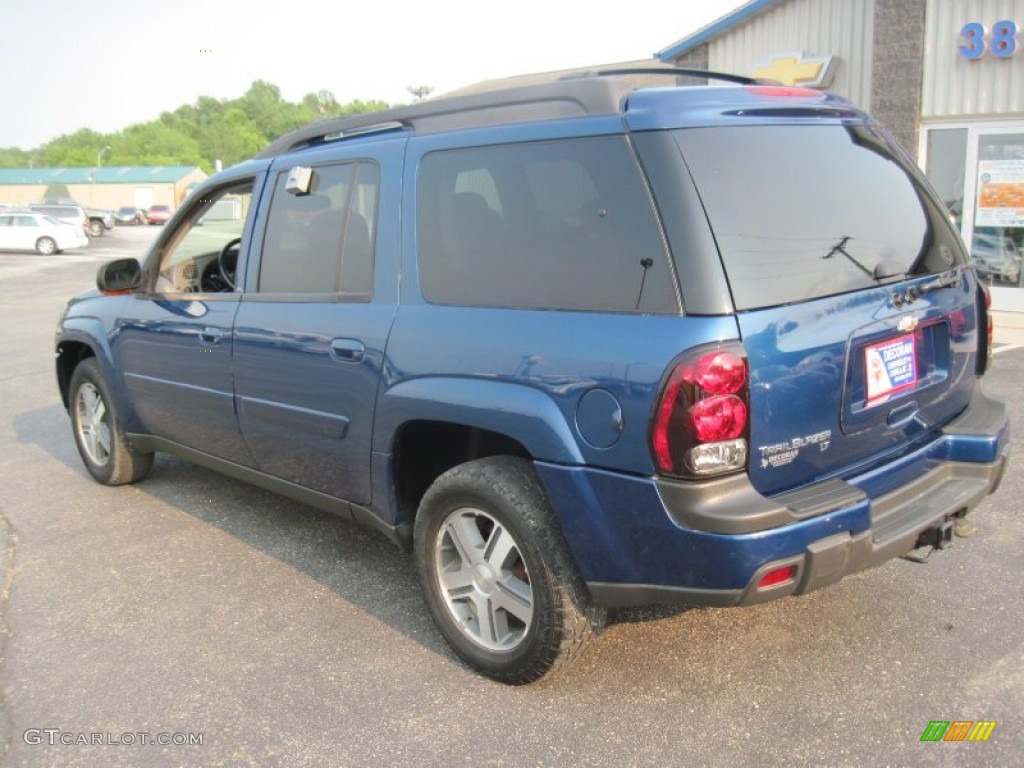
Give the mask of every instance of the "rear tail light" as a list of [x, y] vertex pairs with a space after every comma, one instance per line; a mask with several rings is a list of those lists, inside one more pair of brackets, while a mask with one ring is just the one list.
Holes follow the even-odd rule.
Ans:
[[729, 344], [710, 348], [699, 348], [678, 359], [673, 366], [663, 387], [654, 415], [651, 437], [651, 449], [659, 473], [685, 477], [706, 477], [745, 469], [747, 463], [749, 426], [749, 380], [745, 352], [740, 344]]
[[978, 351], [976, 369], [977, 375], [983, 375], [988, 369], [990, 362], [993, 348], [994, 328], [991, 313], [991, 294], [987, 285], [979, 281], [978, 286]]

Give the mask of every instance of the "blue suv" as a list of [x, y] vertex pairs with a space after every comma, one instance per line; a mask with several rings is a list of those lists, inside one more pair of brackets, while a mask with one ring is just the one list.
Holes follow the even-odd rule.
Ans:
[[414, 554], [428, 609], [458, 656], [486, 675], [512, 684], [534, 681], [574, 659], [603, 626], [609, 608], [666, 602], [719, 606], [745, 605], [808, 592], [895, 557], [949, 546], [954, 525], [997, 487], [1008, 459], [1007, 411], [980, 387], [992, 347], [987, 298], [947, 213], [916, 167], [869, 117], [837, 96], [716, 75], [725, 85], [676, 85], [686, 71], [659, 69], [665, 87], [638, 87], [627, 72], [601, 72], [430, 101], [377, 113], [323, 121], [283, 137], [258, 156], [210, 178], [176, 213], [142, 262], [124, 258], [101, 267], [96, 288], [70, 301], [57, 330], [57, 379], [82, 459], [95, 479], [110, 486], [141, 480], [162, 450], [374, 527]]

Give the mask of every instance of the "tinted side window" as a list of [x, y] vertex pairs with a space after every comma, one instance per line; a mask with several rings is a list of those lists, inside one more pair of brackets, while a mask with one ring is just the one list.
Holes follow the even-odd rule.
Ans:
[[287, 170], [278, 175], [268, 217], [262, 252], [258, 288], [261, 293], [344, 293], [365, 296], [371, 292], [379, 173], [375, 163], [362, 162], [315, 167], [309, 194], [297, 195], [286, 191]]
[[459, 305], [671, 314], [679, 311], [674, 281], [650, 197], [625, 137], [601, 137], [441, 151], [425, 155], [419, 170], [417, 186], [417, 226], [421, 282], [425, 297], [432, 302]]
[[361, 162], [358, 166], [343, 240], [341, 272], [341, 293], [346, 294], [368, 295], [372, 293], [372, 288], [377, 221], [377, 210], [379, 183], [379, 168], [375, 163]]

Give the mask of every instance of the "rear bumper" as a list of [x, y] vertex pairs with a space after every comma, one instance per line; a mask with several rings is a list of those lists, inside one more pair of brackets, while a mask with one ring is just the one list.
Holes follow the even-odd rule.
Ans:
[[[1005, 405], [986, 396], [979, 387], [970, 407], [931, 441], [912, 453], [872, 471], [846, 479], [831, 479], [797, 491], [768, 498], [758, 494], [744, 474], [708, 483], [674, 483], [583, 468], [538, 464], [538, 469], [565, 530], [569, 545], [596, 602], [609, 607], [666, 602], [722, 606], [753, 604], [793, 594], [801, 594], [835, 582], [850, 573], [880, 564], [914, 549], [921, 533], [951, 518], [964, 516], [998, 487], [1007, 465], [1009, 434]], [[792, 577], [771, 587], [757, 588], [765, 573], [793, 565]]]

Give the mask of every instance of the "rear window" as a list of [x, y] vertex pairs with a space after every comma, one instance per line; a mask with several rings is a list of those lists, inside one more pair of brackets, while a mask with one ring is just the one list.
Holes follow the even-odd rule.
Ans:
[[693, 176], [713, 230], [726, 270], [737, 310], [781, 305], [863, 289], [889, 280], [944, 271], [963, 261], [954, 231], [930, 197], [890, 153], [880, 136], [864, 126], [790, 126], [724, 127], [677, 130], [673, 133]]
[[673, 274], [648, 191], [626, 138], [620, 136], [537, 142], [441, 151], [425, 155], [419, 170], [417, 224], [420, 277], [425, 297], [432, 302], [451, 305], [666, 314], [679, 313]]

